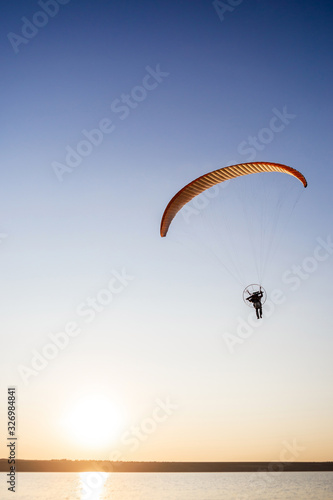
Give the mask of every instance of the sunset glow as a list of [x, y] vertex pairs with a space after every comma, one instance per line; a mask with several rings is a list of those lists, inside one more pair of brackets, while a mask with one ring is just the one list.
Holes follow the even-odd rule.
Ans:
[[64, 417], [63, 423], [69, 436], [85, 448], [97, 449], [111, 442], [116, 437], [121, 425], [121, 418], [119, 412], [108, 398], [102, 395], [91, 395], [80, 399], [76, 402], [68, 410], [67, 416]]

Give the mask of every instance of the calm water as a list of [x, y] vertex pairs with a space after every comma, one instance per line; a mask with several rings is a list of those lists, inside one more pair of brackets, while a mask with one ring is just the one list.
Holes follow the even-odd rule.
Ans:
[[268, 473], [261, 473], [130, 473], [22, 473], [18, 474], [16, 485], [16, 493], [8, 492], [5, 473], [0, 473], [1, 479], [0, 499], [27, 500], [333, 500], [333, 472], [302, 472]]

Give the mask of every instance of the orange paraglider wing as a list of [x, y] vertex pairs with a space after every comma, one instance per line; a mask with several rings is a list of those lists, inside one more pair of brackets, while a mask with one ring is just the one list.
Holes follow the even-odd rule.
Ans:
[[300, 180], [305, 187], [307, 187], [307, 182], [304, 176], [297, 170], [282, 164], [272, 163], [266, 163], [257, 162], [253, 163], [246, 163], [229, 166], [211, 172], [201, 176], [188, 184], [183, 188], [171, 199], [166, 208], [162, 217], [160, 231], [161, 236], [165, 237], [168, 231], [170, 225], [173, 219], [181, 208], [192, 199], [204, 191], [215, 185], [231, 179], [250, 174], [269, 172], [281, 172], [291, 175]]

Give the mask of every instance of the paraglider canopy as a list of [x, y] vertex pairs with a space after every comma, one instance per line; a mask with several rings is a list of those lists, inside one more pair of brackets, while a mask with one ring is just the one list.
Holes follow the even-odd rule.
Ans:
[[[266, 271], [270, 268], [277, 250], [294, 209], [302, 192], [307, 185], [307, 181], [302, 173], [295, 169], [279, 163], [257, 162], [231, 165], [205, 174], [192, 181], [175, 194], [166, 207], [161, 220], [160, 235], [165, 238], [171, 225], [172, 225], [171, 238], [195, 251], [204, 252], [201, 256], [208, 262], [211, 258], [237, 280], [243, 288], [249, 283], [263, 283], [266, 278]], [[185, 224], [172, 224], [173, 220], [180, 210]], [[265, 300], [266, 292], [261, 299]]]
[[279, 172], [288, 174], [294, 176], [303, 183], [304, 187], [307, 187], [307, 182], [304, 176], [297, 170], [282, 164], [274, 163], [266, 163], [256, 162], [254, 163], [246, 163], [229, 166], [208, 173], [194, 180], [181, 189], [169, 202], [164, 212], [161, 222], [160, 233], [161, 237], [165, 237], [168, 231], [170, 225], [173, 219], [181, 208], [187, 203], [195, 197], [211, 187], [228, 180], [242, 176], [259, 173], [268, 172]]

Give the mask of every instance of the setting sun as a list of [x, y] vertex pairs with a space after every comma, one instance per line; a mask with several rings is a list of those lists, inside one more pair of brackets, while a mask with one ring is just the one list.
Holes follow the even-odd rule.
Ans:
[[108, 398], [103, 395], [91, 395], [80, 398], [72, 406], [68, 408], [63, 422], [69, 434], [79, 443], [83, 446], [96, 447], [102, 446], [115, 438], [120, 429], [121, 423], [121, 418], [119, 410], [116, 407]]

